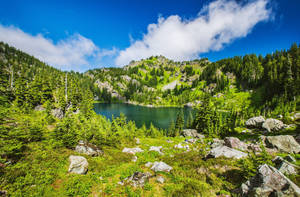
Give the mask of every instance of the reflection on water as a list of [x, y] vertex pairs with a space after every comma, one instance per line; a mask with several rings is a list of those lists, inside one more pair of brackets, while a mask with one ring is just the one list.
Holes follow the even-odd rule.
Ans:
[[194, 114], [196, 111], [190, 108], [185, 108], [165, 107], [153, 108], [122, 103], [112, 104], [97, 103], [94, 105], [94, 109], [97, 114], [103, 115], [110, 119], [111, 119], [112, 115], [115, 117], [119, 117], [121, 112], [126, 116], [128, 120], [133, 120], [139, 128], [144, 124], [149, 127], [151, 123], [158, 128], [167, 129], [172, 121], [175, 121], [177, 115], [182, 109], [184, 113], [185, 121], [190, 113]]

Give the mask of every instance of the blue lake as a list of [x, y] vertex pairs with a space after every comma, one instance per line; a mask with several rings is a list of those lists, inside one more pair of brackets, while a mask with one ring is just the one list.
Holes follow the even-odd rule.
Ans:
[[194, 109], [185, 107], [186, 108], [168, 107], [147, 107], [129, 104], [119, 103], [106, 104], [104, 103], [94, 103], [94, 109], [97, 114], [100, 114], [110, 119], [111, 120], [112, 116], [119, 117], [122, 112], [127, 118], [127, 120], [135, 121], [137, 127], [141, 127], [144, 123], [148, 128], [151, 123], [155, 126], [162, 129], [167, 129], [172, 121], [175, 121], [178, 113], [182, 110], [184, 111], [185, 121], [191, 112], [194, 116], [195, 111]]

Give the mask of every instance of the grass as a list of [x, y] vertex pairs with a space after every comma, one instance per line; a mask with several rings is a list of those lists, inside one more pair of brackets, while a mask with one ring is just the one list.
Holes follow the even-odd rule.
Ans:
[[[132, 155], [124, 153], [119, 149], [108, 147], [103, 147], [104, 155], [99, 157], [92, 157], [81, 155], [88, 159], [89, 164], [88, 173], [85, 175], [70, 174], [67, 172], [69, 163], [68, 158], [71, 155], [80, 155], [72, 150], [64, 148], [52, 148], [51, 145], [43, 143], [32, 143], [23, 160], [16, 165], [7, 168], [9, 174], [12, 182], [5, 184], [6, 188], [12, 196], [100, 196], [163, 196], [192, 196], [196, 195], [205, 196], [213, 196], [220, 191], [228, 191], [237, 186], [240, 182], [231, 179], [227, 172], [223, 168], [234, 169], [239, 173], [238, 169], [233, 161], [225, 158], [203, 160], [204, 155], [197, 151], [186, 152], [183, 150], [178, 150], [173, 148], [175, 144], [182, 143], [185, 139], [180, 137], [174, 138], [163, 137], [158, 139], [148, 138], [141, 138], [141, 145], [136, 145], [142, 148], [144, 152], [136, 154], [138, 158], [138, 162], [132, 162]], [[134, 188], [129, 185], [120, 185], [117, 183], [137, 171], [146, 172], [150, 172], [154, 175], [143, 188]], [[174, 168], [170, 173], [159, 172], [155, 173], [144, 165], [149, 161], [163, 161]], [[161, 155], [156, 152], [148, 151], [150, 146], [163, 146], [164, 155]], [[162, 175], [166, 180], [165, 184], [161, 184], [156, 181], [156, 175]], [[195, 144], [190, 148], [205, 149], [205, 145]], [[199, 168], [205, 168], [206, 172], [202, 173]], [[174, 141], [171, 143], [166, 142], [168, 139]]]

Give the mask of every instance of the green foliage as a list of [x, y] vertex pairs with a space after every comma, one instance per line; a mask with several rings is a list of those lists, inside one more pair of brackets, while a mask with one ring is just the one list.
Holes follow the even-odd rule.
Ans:
[[253, 152], [249, 153], [249, 156], [245, 159], [241, 159], [239, 163], [240, 166], [242, 170], [244, 178], [247, 179], [248, 179], [256, 174], [257, 170], [258, 167], [263, 164], [267, 164], [272, 166], [274, 165], [272, 162], [272, 156], [268, 153], [263, 145], [259, 146], [262, 150], [263, 151], [259, 154], [255, 154], [255, 152]]
[[182, 109], [177, 115], [176, 121], [175, 124], [175, 130], [174, 137], [179, 136], [180, 133], [184, 127], [184, 115]]

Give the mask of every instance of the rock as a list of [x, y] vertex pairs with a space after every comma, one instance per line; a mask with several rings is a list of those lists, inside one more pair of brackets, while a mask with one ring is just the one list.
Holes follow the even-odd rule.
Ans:
[[260, 116], [256, 117], [253, 117], [249, 119], [245, 122], [245, 125], [250, 128], [261, 128], [262, 125], [265, 121], [264, 117]]
[[269, 197], [272, 196], [288, 196], [292, 197], [296, 196], [300, 196], [300, 188], [291, 181], [279, 171], [275, 168], [266, 164], [259, 166], [257, 174], [245, 183], [241, 184], [243, 185], [236, 191], [240, 194], [239, 195], [244, 197], [249, 196]]
[[295, 113], [293, 117], [295, 121], [296, 120], [299, 120], [300, 118], [300, 113]]
[[232, 158], [239, 159], [245, 157], [247, 157], [247, 154], [243, 152], [230, 148], [226, 146], [222, 146], [222, 145], [214, 148], [210, 151], [207, 157], [208, 158], [215, 158], [223, 156], [228, 158]]
[[178, 80], [176, 80], [168, 84], [166, 84], [166, 85], [162, 87], [162, 91], [171, 90], [173, 90], [177, 85], [180, 86], [181, 85], [179, 81], [178, 83]]
[[289, 162], [296, 162], [296, 159], [290, 155], [288, 155], [284, 157], [285, 160]]
[[37, 111], [45, 111], [45, 108], [41, 105], [39, 105], [35, 107], [34, 110]]
[[149, 168], [150, 167], [154, 164], [152, 162], [148, 162], [144, 165]]
[[194, 103], [190, 102], [187, 103], [183, 106], [188, 107], [193, 107], [194, 105]]
[[299, 145], [300, 143], [300, 134], [296, 136], [295, 135], [295, 139], [298, 143]]
[[197, 139], [192, 138], [190, 139], [186, 139], [185, 142], [193, 144], [197, 142]]
[[260, 145], [256, 144], [249, 144], [247, 148], [249, 151], [260, 152], [262, 152], [262, 148], [261, 150]]
[[6, 197], [8, 193], [7, 192], [6, 190], [0, 190], [0, 197]]
[[51, 113], [55, 118], [62, 119], [64, 117], [64, 113], [63, 112], [60, 108], [55, 108], [57, 109], [53, 109], [52, 108]]
[[68, 171], [69, 173], [84, 174], [87, 172], [88, 168], [88, 163], [86, 159], [84, 157], [80, 156], [75, 156], [71, 155], [69, 158], [70, 164]]
[[164, 177], [162, 176], [158, 176], [156, 179], [157, 182], [163, 184], [165, 181]]
[[135, 138], [136, 142], [136, 144], [140, 144], [140, 139], [139, 138]]
[[200, 138], [200, 139], [205, 138], [205, 136], [198, 133], [197, 130], [193, 129], [185, 129], [181, 131], [182, 135], [185, 137]]
[[134, 174], [133, 175], [126, 178], [121, 182], [120, 181], [121, 185], [124, 185], [124, 183], [128, 183], [132, 185], [134, 187], [143, 187], [144, 185], [149, 179], [152, 175], [148, 172], [144, 173], [140, 172], [134, 172]]
[[233, 137], [226, 137], [224, 138], [225, 146], [231, 147], [229, 148], [239, 149], [244, 151], [247, 150], [247, 144], [246, 144], [238, 139], [239, 138]]
[[136, 157], [138, 156], [133, 156], [132, 161], [132, 162], [136, 162], [138, 158]]
[[96, 146], [92, 144], [85, 142], [81, 140], [77, 146], [76, 145], [75, 151], [79, 153], [84, 154], [91, 156], [99, 156], [103, 154], [103, 151]]
[[293, 174], [297, 174], [296, 166], [286, 161], [281, 157], [277, 156], [276, 158], [271, 161], [275, 164], [276, 169], [283, 173], [284, 174], [288, 174], [286, 175]]
[[285, 123], [284, 125], [282, 121], [275, 119], [270, 118], [268, 119], [263, 123], [262, 128], [266, 129], [269, 132], [276, 132], [281, 130], [287, 127], [286, 126]]
[[122, 151], [122, 152], [131, 154], [135, 155], [134, 154], [139, 152], [143, 152], [143, 150], [141, 148], [137, 147], [135, 148], [124, 148]]
[[215, 138], [214, 137], [213, 142], [210, 143], [211, 147], [211, 148], [215, 148], [216, 147], [225, 145], [225, 144], [224, 140], [220, 140], [220, 139]]
[[154, 151], [159, 153], [160, 154], [164, 154], [160, 151], [162, 151], [162, 146], [151, 146], [149, 149], [149, 151]]
[[265, 143], [268, 148], [275, 148], [280, 151], [282, 152], [291, 153], [299, 153], [300, 151], [300, 146], [291, 135], [279, 135], [277, 136], [269, 136], [265, 137]]
[[170, 172], [173, 168], [165, 163], [163, 162], [154, 162], [151, 168], [151, 170], [153, 170], [155, 172], [162, 171], [166, 172]]
[[174, 148], [181, 149], [189, 150], [189, 145], [182, 145], [180, 142], [179, 144], [174, 146]]

